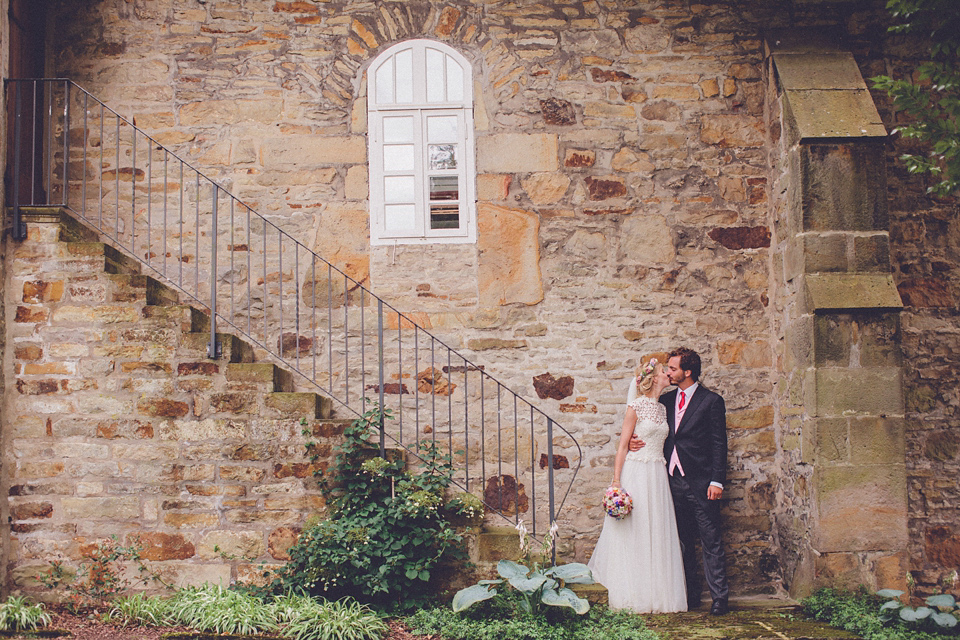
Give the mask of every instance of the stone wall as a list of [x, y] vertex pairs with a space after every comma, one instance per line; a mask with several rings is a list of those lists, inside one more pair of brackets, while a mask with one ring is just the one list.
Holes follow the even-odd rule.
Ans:
[[[468, 2], [195, 2], [183, 0], [63, 1], [53, 14], [55, 74], [72, 78], [281, 226], [422, 322], [569, 428], [582, 445], [584, 468], [560, 522], [565, 554], [584, 561], [595, 543], [601, 520], [596, 498], [609, 478], [629, 372], [640, 358], [685, 343], [704, 356], [704, 382], [726, 396], [730, 431], [730, 484], [726, 496], [731, 571], [736, 591], [776, 591], [798, 579], [813, 580], [797, 563], [810, 509], [798, 424], [779, 374], [790, 368], [784, 348], [782, 259], [776, 227], [786, 208], [785, 164], [776, 83], [766, 63], [762, 34], [769, 28], [804, 25], [836, 29], [868, 78], [889, 63], [900, 69], [911, 50], [885, 38], [882, 2], [731, 3], [579, 1], [548, 3]], [[474, 64], [479, 234], [475, 247], [368, 247], [365, 65], [390, 44], [415, 36], [444, 40]], [[954, 353], [956, 290], [955, 205], [931, 202], [897, 168], [890, 150], [891, 254], [906, 309], [902, 324], [907, 411], [911, 567], [931, 577], [954, 563], [958, 539], [955, 486], [938, 486], [958, 465], [951, 389], [934, 383], [955, 368]], [[553, 393], [534, 387], [534, 377], [573, 380]]]
[[[55, 214], [47, 220], [29, 218], [29, 238], [9, 244], [7, 294], [13, 382], [4, 391], [4, 482], [10, 506], [10, 587], [44, 599], [56, 597], [37, 580], [57, 560], [74, 572], [83, 556], [112, 535], [120, 546], [141, 545], [143, 559], [168, 583], [178, 585], [259, 580], [264, 570], [290, 559], [286, 552], [308, 519], [323, 511], [325, 504], [311, 473], [327, 467], [342, 433], [344, 421], [317, 420], [331, 408], [314, 393], [291, 393], [291, 378], [271, 364], [251, 363], [253, 348], [237, 339], [224, 339], [223, 359], [206, 358], [207, 332], [194, 332], [203, 319], [157, 282], [142, 275], [134, 262], [96, 242], [57, 242], [65, 234]], [[311, 431], [318, 459], [308, 458], [303, 430]]]

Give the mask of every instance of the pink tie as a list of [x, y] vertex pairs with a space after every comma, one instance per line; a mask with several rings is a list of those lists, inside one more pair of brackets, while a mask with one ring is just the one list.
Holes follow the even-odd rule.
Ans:
[[685, 394], [682, 390], [678, 393], [680, 393], [679, 403], [678, 407], [681, 411], [683, 409], [685, 402]]

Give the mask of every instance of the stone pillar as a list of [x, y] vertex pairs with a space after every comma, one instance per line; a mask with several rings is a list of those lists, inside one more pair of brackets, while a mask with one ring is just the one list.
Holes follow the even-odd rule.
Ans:
[[777, 240], [782, 256], [783, 359], [780, 419], [788, 424], [780, 443], [797, 447], [796, 456], [782, 455], [784, 476], [802, 486], [801, 508], [789, 519], [781, 518], [783, 536], [794, 538], [796, 558], [785, 564], [785, 583], [793, 595], [803, 595], [820, 585], [896, 586], [904, 577], [908, 536], [903, 387], [901, 371], [899, 299], [890, 266], [884, 147], [886, 132], [851, 54], [805, 43], [793, 47], [786, 38], [770, 39], [783, 132], [782, 151], [783, 211], [779, 214]]

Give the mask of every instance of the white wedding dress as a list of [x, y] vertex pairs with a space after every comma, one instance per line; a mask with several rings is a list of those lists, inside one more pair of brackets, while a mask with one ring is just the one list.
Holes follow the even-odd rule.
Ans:
[[663, 454], [663, 445], [668, 433], [665, 407], [656, 400], [641, 395], [627, 404], [638, 414], [634, 432], [646, 445], [638, 451], [628, 453], [621, 474], [621, 486], [633, 499], [633, 511], [620, 521], [606, 515], [600, 537], [588, 564], [596, 581], [608, 588], [610, 609], [627, 609], [640, 613], [661, 613], [687, 611], [686, 594], [682, 560], [673, 505]]

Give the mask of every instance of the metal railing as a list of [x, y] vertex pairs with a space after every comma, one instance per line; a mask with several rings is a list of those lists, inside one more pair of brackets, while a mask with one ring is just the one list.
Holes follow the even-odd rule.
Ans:
[[[372, 392], [382, 412], [388, 408], [395, 419], [380, 422], [380, 451], [389, 439], [415, 455], [423, 438], [429, 438], [454, 459], [454, 483], [466, 491], [480, 491], [488, 510], [530, 526], [533, 535], [543, 535], [562, 509], [581, 464], [581, 448], [565, 428], [412, 320], [210, 179], [73, 82], [65, 79], [6, 80], [7, 116], [13, 120], [11, 186], [14, 238], [26, 237], [19, 209], [24, 206], [63, 206], [211, 316], [209, 357], [220, 355], [216, 331], [224, 324], [296, 373], [304, 384], [332, 398], [352, 415], [364, 414]], [[557, 493], [558, 473], [567, 476]]]

